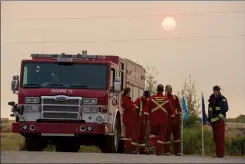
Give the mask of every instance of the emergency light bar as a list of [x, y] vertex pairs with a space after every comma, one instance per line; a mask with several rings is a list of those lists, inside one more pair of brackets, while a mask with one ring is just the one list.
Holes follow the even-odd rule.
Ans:
[[105, 59], [105, 56], [101, 55], [83, 55], [79, 54], [75, 55], [67, 54], [61, 53], [63, 54], [31, 54], [31, 56], [34, 60], [34, 58], [37, 59], [51, 58], [52, 59], [65, 61], [65, 60], [69, 61], [76, 60], [88, 60], [101, 59]]

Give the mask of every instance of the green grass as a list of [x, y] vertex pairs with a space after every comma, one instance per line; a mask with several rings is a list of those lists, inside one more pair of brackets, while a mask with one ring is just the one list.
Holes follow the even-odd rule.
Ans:
[[11, 133], [1, 133], [1, 151], [19, 151], [21, 146], [24, 142], [24, 137], [20, 136], [22, 135]]

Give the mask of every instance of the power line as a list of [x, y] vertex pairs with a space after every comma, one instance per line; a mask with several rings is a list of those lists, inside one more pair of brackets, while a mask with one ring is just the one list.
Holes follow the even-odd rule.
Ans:
[[65, 43], [92, 43], [109, 42], [125, 42], [142, 41], [152, 41], [169, 40], [187, 39], [201, 39], [218, 38], [222, 38], [239, 37], [244, 37], [245, 35], [245, 34], [238, 34], [234, 35], [228, 35], [210, 36], [202, 36], [184, 37], [164, 37], [156, 38], [158, 37], [152, 38], [145, 38], [127, 39], [120, 39], [102, 40], [86, 40], [68, 41], [50, 41], [42, 42], [44, 41], [28, 42], [7, 42], [3, 44], [45, 44], [43, 43], [48, 44]]
[[103, 16], [85, 17], [76, 17], [58, 18], [19, 18], [16, 20], [29, 21], [40, 21], [63, 20], [78, 20], [101, 19], [116, 19], [131, 18], [148, 17], [165, 16], [177, 16], [194, 15], [202, 15], [219, 14], [237, 13], [245, 13], [245, 11], [241, 10], [239, 12], [239, 10], [237, 11], [224, 11], [210, 12], [190, 13], [186, 13], [168, 14], [156, 14], [142, 15], [138, 15], [118, 16]]

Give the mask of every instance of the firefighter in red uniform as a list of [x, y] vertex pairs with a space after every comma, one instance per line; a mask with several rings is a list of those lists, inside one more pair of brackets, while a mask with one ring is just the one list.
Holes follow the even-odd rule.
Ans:
[[170, 142], [171, 134], [173, 134], [174, 140], [174, 149], [175, 155], [180, 156], [181, 154], [181, 146], [180, 142], [181, 128], [180, 129], [181, 119], [182, 110], [181, 108], [179, 99], [176, 95], [172, 95], [172, 87], [169, 85], [168, 84], [165, 88], [165, 94], [169, 99], [170, 103], [175, 111], [175, 122], [174, 124], [172, 120], [169, 116], [168, 128], [167, 130], [165, 143], [164, 148], [164, 154], [166, 155], [170, 155], [170, 147], [171, 143]]
[[125, 131], [124, 146], [125, 153], [130, 153], [132, 152], [132, 148], [131, 144], [133, 133], [135, 123], [134, 118], [135, 118], [135, 114], [137, 107], [132, 101], [130, 95], [130, 88], [124, 88], [123, 95], [122, 93], [121, 107], [123, 108], [123, 112], [122, 121], [125, 127]]
[[168, 119], [168, 115], [170, 115], [170, 116], [173, 120], [175, 116], [174, 111], [171, 105], [170, 104], [169, 99], [165, 96], [163, 95], [164, 87], [161, 83], [157, 87], [157, 94], [150, 97], [149, 105], [150, 119], [150, 144], [151, 152], [156, 150], [156, 154], [159, 155], [163, 155], [163, 153], [165, 138], [167, 130]]
[[221, 90], [219, 86], [215, 86], [214, 85], [213, 90], [214, 93], [210, 96], [208, 108], [208, 120], [210, 123], [212, 127], [213, 132], [213, 136], [216, 148], [216, 157], [223, 158], [224, 156], [225, 135], [225, 127], [226, 113], [228, 110], [228, 103], [226, 98], [222, 95], [221, 94], [220, 90]]
[[137, 98], [134, 104], [138, 106], [139, 110], [139, 112], [136, 117], [135, 120], [135, 127], [134, 134], [132, 140], [132, 146], [133, 152], [138, 153], [137, 151], [137, 147], [140, 154], [144, 154], [148, 152], [146, 152], [145, 142], [146, 128], [149, 115], [149, 102], [150, 92], [148, 91], [144, 91], [144, 95], [138, 98]]

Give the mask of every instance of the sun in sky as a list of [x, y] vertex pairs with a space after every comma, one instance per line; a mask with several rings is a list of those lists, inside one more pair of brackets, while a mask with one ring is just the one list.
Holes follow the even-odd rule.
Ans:
[[162, 25], [163, 29], [167, 31], [171, 31], [175, 29], [176, 27], [176, 20], [175, 22], [174, 18], [170, 17], [165, 17], [163, 21], [162, 20]]

